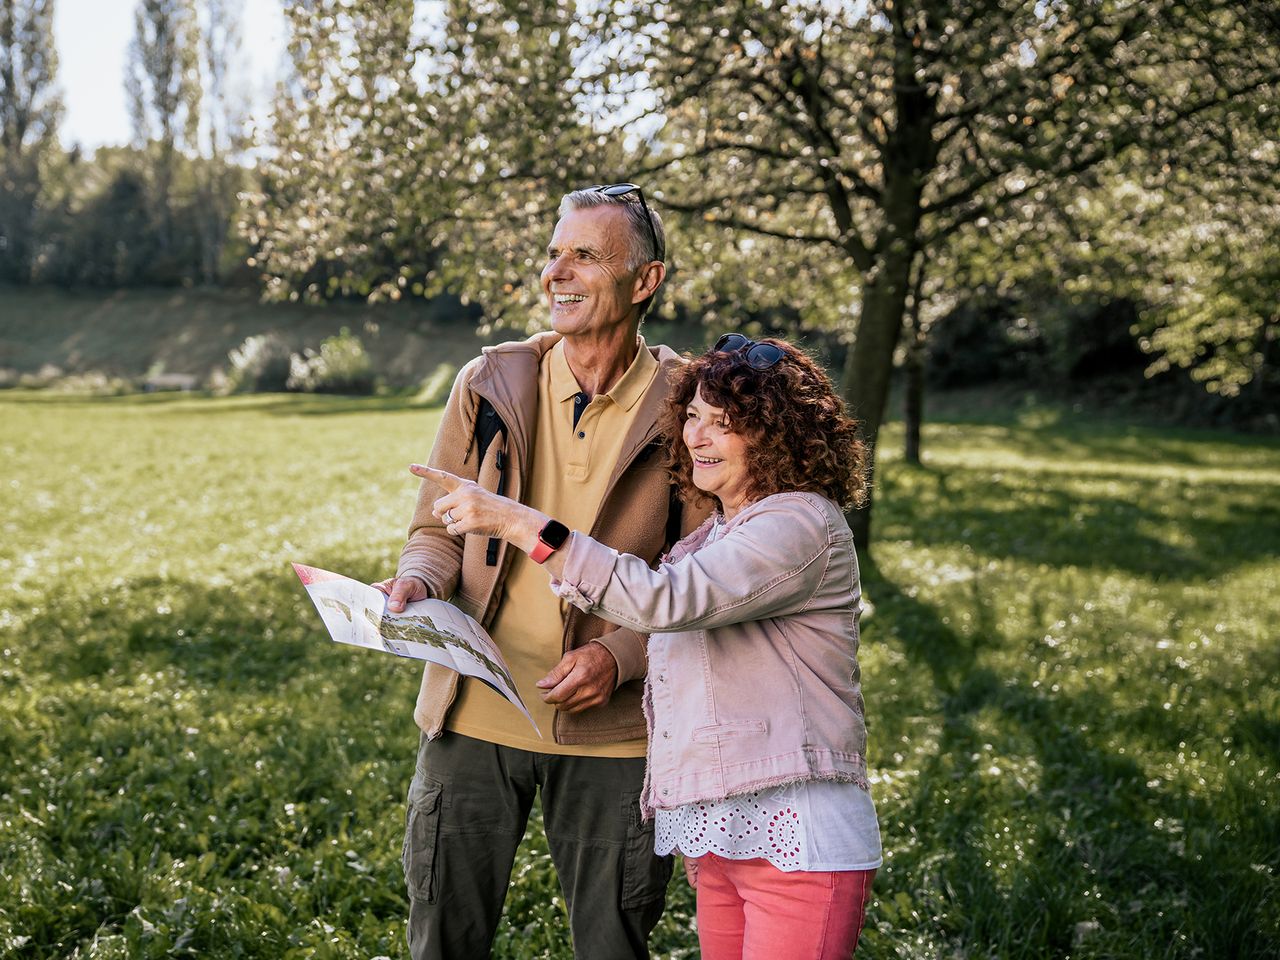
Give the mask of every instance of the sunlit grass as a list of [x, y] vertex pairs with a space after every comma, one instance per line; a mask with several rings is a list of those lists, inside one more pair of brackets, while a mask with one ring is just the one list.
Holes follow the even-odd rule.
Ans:
[[868, 955], [1129, 956], [1270, 956], [1280, 947], [1275, 870], [1280, 866], [1280, 561], [1280, 446], [1273, 442], [1091, 425], [1028, 428], [1015, 424], [938, 425], [925, 433], [927, 468], [908, 468], [891, 460], [883, 471], [877, 564], [866, 581], [875, 610], [864, 635], [864, 678], [874, 741], [880, 748], [878, 795], [890, 857], [878, 883], [884, 907], [866, 944]]
[[[417, 487], [404, 466], [425, 456], [439, 415], [394, 402], [290, 397], [205, 399], [140, 397], [92, 402], [7, 393], [0, 400], [0, 583], [0, 752], [10, 760], [0, 781], [0, 957], [402, 957], [405, 908], [399, 862], [405, 794], [415, 751], [415, 666], [329, 645], [286, 563], [293, 558], [372, 579], [392, 570]], [[1028, 415], [1003, 422], [939, 423], [925, 432], [926, 468], [897, 463], [893, 430], [883, 438], [875, 560], [863, 569], [869, 602], [862, 655], [876, 793], [887, 853], [861, 954], [871, 957], [1264, 957], [1280, 953], [1280, 642], [1280, 443], [1099, 425]], [[497, 956], [568, 958], [562, 901], [541, 838], [531, 834], [520, 855]], [[654, 947], [659, 956], [695, 956], [690, 897], [679, 879]]]

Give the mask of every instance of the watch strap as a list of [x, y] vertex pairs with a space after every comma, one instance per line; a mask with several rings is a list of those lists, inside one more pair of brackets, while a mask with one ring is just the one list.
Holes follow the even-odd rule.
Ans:
[[539, 538], [530, 554], [531, 559], [538, 564], [543, 564], [554, 552], [556, 548], [545, 542]]
[[537, 563], [542, 564], [568, 539], [570, 532], [566, 526], [555, 520], [549, 520], [539, 533], [537, 541], [530, 553], [530, 557]]

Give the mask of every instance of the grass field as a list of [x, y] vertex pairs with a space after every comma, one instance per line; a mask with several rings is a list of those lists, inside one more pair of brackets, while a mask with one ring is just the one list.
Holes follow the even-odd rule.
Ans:
[[[293, 559], [371, 579], [390, 573], [416, 489], [404, 466], [427, 451], [437, 415], [382, 403], [296, 397], [79, 399], [0, 393], [0, 584], [0, 957], [404, 957], [401, 825], [417, 736], [409, 714], [418, 679], [413, 665], [328, 644], [287, 563]], [[869, 601], [862, 655], [875, 787], [887, 852], [860, 957], [1277, 957], [1280, 942], [1280, 442], [1091, 424], [1034, 411], [1023, 416], [932, 424], [925, 433], [927, 468], [911, 469], [892, 458], [899, 436], [885, 435], [874, 562], [863, 571]], [[500, 957], [569, 957], [562, 905], [544, 846], [531, 837], [521, 852], [498, 948]], [[659, 956], [695, 957], [689, 892], [677, 881], [654, 947]]]

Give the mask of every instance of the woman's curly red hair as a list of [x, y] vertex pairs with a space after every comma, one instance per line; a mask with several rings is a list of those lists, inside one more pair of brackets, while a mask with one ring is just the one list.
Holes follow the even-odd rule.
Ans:
[[667, 468], [684, 501], [692, 503], [707, 496], [692, 483], [692, 459], [682, 437], [687, 408], [700, 388], [704, 402], [723, 409], [730, 429], [746, 438], [749, 462], [748, 502], [779, 492], [795, 490], [819, 493], [847, 509], [865, 502], [867, 491], [868, 447], [857, 437], [858, 423], [845, 414], [844, 404], [823, 368], [795, 346], [775, 338], [757, 341], [777, 345], [786, 355], [770, 369], [756, 370], [747, 363], [745, 351], [708, 353], [690, 360], [673, 375], [672, 386], [660, 423], [667, 442]]

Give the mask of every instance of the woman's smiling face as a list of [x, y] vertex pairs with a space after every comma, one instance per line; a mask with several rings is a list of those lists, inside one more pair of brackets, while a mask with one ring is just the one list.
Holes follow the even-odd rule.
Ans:
[[693, 482], [699, 489], [719, 499], [726, 518], [730, 519], [747, 503], [748, 481], [747, 439], [739, 433], [732, 432], [727, 423], [724, 410], [706, 403], [699, 385], [685, 412], [683, 439], [692, 457]]

